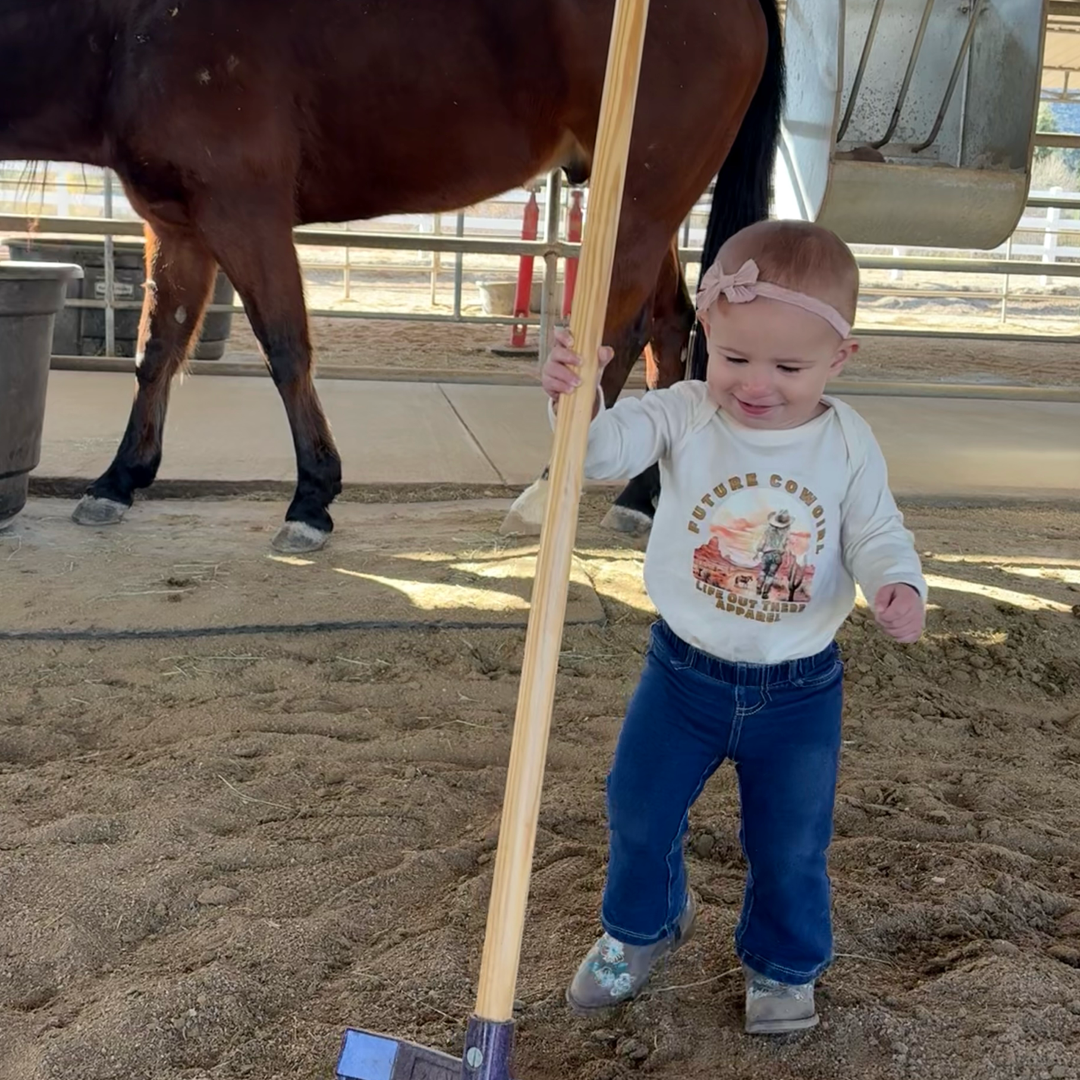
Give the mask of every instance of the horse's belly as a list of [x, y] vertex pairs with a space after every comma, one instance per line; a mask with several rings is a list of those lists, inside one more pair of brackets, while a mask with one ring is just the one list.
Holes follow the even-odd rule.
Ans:
[[456, 131], [444, 129], [436, 138], [431, 130], [406, 134], [388, 129], [381, 138], [334, 141], [339, 149], [302, 168], [298, 188], [298, 211], [302, 222], [361, 220], [389, 214], [449, 212], [474, 204], [522, 184], [556, 166], [569, 163], [580, 156], [575, 139], [552, 124], [538, 130], [524, 122], [513, 124], [487, 123], [479, 116], [471, 126]]
[[[391, 214], [425, 214], [456, 211], [524, 184], [543, 170], [509, 161], [500, 167], [489, 167], [482, 170], [449, 170], [437, 176], [429, 176], [426, 183], [419, 183], [416, 175], [382, 175], [377, 178], [363, 178], [360, 170], [334, 175], [311, 173], [302, 177], [298, 194], [298, 214], [301, 224], [367, 220]], [[341, 183], [342, 175], [349, 179]]]
[[550, 58], [558, 47], [550, 26], [532, 39], [518, 27], [515, 38], [496, 51], [484, 50], [480, 27], [490, 22], [519, 24], [499, 6], [500, 15], [479, 19], [478, 11], [496, 8], [495, 0], [470, 0], [469, 4], [437, 8], [446, 26], [425, 25], [411, 63], [401, 60], [410, 50], [373, 50], [368, 42], [344, 64], [325, 68], [305, 106], [298, 196], [303, 217], [313, 220], [343, 220], [395, 213], [416, 213], [457, 210], [516, 186], [558, 164], [573, 161], [576, 143], [569, 133], [571, 104], [581, 113], [583, 93], [572, 93], [568, 77]]
[[297, 205], [300, 223], [359, 221], [394, 214], [416, 214], [448, 212], [473, 204], [516, 186], [521, 182], [516, 172], [501, 175], [499, 180], [488, 180], [493, 174], [485, 173], [483, 184], [478, 176], [443, 178], [445, 182], [420, 185], [410, 176], [382, 176], [376, 179], [364, 177], [360, 169], [349, 169], [338, 172], [320, 171], [303, 174], [299, 185]]

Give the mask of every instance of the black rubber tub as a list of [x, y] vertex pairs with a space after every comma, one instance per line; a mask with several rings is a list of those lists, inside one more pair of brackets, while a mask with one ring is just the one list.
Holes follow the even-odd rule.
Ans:
[[55, 319], [65, 304], [69, 283], [83, 278], [83, 268], [75, 264], [0, 261], [0, 529], [7, 527], [26, 504], [29, 473], [39, 464]]

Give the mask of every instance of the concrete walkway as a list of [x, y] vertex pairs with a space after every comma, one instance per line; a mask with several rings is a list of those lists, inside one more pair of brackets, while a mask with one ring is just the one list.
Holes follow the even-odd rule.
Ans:
[[[438, 483], [527, 485], [545, 465], [551, 442], [542, 391], [538, 387], [429, 383], [321, 380], [317, 386], [342, 454], [346, 484]], [[899, 496], [951, 498], [1018, 497], [1048, 499], [1080, 497], [1080, 403], [858, 396], [847, 399], [872, 425], [888, 461], [893, 489]], [[292, 481], [296, 473], [291, 439], [281, 402], [269, 378], [200, 376], [173, 387], [160, 478], [191, 481]], [[35, 477], [92, 479], [110, 462], [126, 424], [135, 383], [130, 374], [53, 371], [50, 376], [42, 459]]]

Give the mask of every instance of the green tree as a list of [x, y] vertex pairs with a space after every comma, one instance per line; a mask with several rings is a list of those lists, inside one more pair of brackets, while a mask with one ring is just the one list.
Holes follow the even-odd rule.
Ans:
[[[1049, 102], [1042, 102], [1039, 106], [1036, 129], [1038, 133], [1049, 134], [1060, 133], [1060, 127]], [[1046, 160], [1054, 154], [1056, 148], [1044, 147], [1036, 147], [1034, 154], [1036, 161]]]
[[[1077, 175], [1080, 171], [1080, 148], [1036, 147], [1034, 153], [1034, 166], [1041, 174], [1038, 186], [1061, 186], [1069, 190], [1076, 190], [1079, 182]], [[1076, 128], [1074, 114], [1068, 107], [1059, 105], [1056, 110], [1052, 102], [1042, 102], [1039, 107], [1036, 131], [1042, 134], [1073, 133]], [[1064, 131], [1060, 118], [1063, 110], [1066, 114]]]

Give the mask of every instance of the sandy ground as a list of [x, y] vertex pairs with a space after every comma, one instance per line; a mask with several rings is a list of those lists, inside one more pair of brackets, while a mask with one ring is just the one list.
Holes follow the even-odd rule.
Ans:
[[[366, 1025], [458, 1053], [475, 989], [520, 664], [533, 549], [497, 538], [504, 501], [401, 506], [341, 504], [331, 548], [307, 560], [271, 560], [267, 544], [283, 507], [269, 502], [145, 502], [115, 531], [77, 531], [67, 501], [35, 501], [0, 543], [4, 630], [97, 631], [83, 640], [4, 641], [0, 668], [0, 1079], [309, 1080], [331, 1076], [343, 1028]], [[857, 610], [840, 635], [848, 672], [845, 741], [832, 859], [838, 958], [820, 986], [822, 1028], [803, 1037], [753, 1042], [740, 1032], [741, 997], [731, 943], [743, 878], [734, 777], [725, 767], [692, 812], [688, 873], [705, 901], [700, 931], [639, 1001], [600, 1020], [573, 1020], [563, 1005], [564, 986], [594, 935], [605, 860], [603, 779], [653, 615], [639, 581], [641, 552], [598, 529], [606, 499], [589, 495], [583, 509], [558, 692], [517, 1002], [520, 1076], [535, 1080], [619, 1080], [638, 1072], [667, 1080], [1080, 1079], [1080, 618], [1080, 513], [1055, 508], [909, 510], [934, 591], [928, 634], [917, 647], [892, 645]], [[395, 628], [198, 635], [199, 628], [389, 619]], [[194, 636], [114, 639], [106, 631], [186, 628]], [[435, 618], [486, 625], [432, 631], [417, 626]]]
[[[861, 338], [861, 350], [845, 370], [845, 378], [933, 382], [964, 382], [1007, 385], [1080, 386], [1080, 347], [1074, 343], [1047, 341], [1034, 342], [962, 338], [919, 338], [867, 334]], [[509, 345], [509, 328], [499, 326], [394, 322], [389, 320], [312, 317], [311, 330], [317, 363], [336, 366], [393, 370], [430, 369], [485, 373], [534, 374], [537, 354], [519, 357], [499, 357], [490, 350]], [[227, 347], [229, 358], [258, 359], [258, 345], [244, 317], [234, 319], [232, 336]], [[630, 379], [640, 384], [645, 375], [640, 363]], [[535, 337], [528, 338], [535, 351]]]

